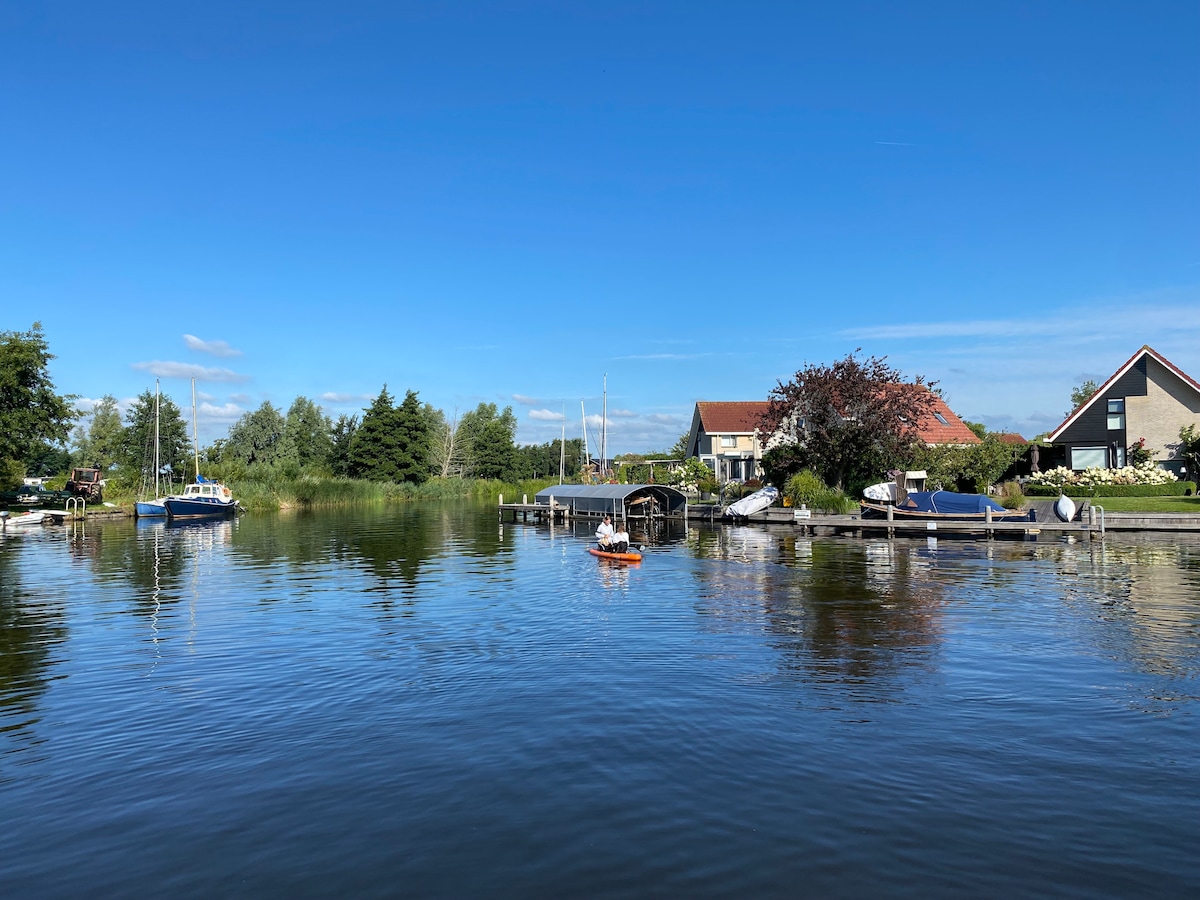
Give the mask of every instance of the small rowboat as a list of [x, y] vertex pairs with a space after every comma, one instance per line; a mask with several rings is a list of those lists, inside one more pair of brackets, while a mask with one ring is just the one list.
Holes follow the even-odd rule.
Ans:
[[588, 548], [588, 552], [594, 556], [600, 558], [624, 562], [640, 562], [642, 559], [642, 553], [634, 551], [622, 553], [607, 551], [603, 551], [596, 548]]

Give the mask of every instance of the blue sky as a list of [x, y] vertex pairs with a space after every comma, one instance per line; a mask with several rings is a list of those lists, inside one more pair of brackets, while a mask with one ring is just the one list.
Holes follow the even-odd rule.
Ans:
[[1106, 378], [1144, 343], [1200, 378], [1200, 53], [1200, 3], [911, 3], [291, 3], [29, 3], [0, 5], [0, 331], [45, 326], [57, 389], [92, 400], [111, 393], [123, 402], [161, 382], [185, 409], [196, 374], [204, 444], [266, 399], [285, 409], [298, 394], [319, 401], [332, 416], [361, 411], [385, 384], [398, 397], [408, 388], [452, 415], [486, 401], [515, 407], [521, 441], [542, 441], [579, 433], [580, 400], [597, 416], [606, 373], [611, 451], [666, 448], [688, 427], [695, 400], [756, 400], [807, 363], [828, 363], [858, 348], [939, 383], [960, 416], [1031, 435], [1059, 424], [1073, 384]]

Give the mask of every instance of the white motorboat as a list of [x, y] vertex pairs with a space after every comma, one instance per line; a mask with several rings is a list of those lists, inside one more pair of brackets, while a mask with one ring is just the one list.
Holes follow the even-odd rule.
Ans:
[[731, 504], [725, 508], [723, 515], [727, 517], [744, 518], [766, 509], [773, 505], [779, 495], [778, 489], [772, 486], [767, 486]]

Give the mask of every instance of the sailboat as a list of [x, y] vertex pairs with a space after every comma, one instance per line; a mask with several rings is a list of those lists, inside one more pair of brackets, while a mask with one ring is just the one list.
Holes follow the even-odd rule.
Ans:
[[231, 516], [236, 512], [238, 505], [229, 488], [218, 482], [210, 480], [200, 475], [198, 453], [198, 435], [196, 421], [195, 379], [192, 378], [193, 439], [195, 462], [196, 482], [186, 486], [183, 494], [167, 496], [164, 501], [167, 517], [172, 519], [205, 517], [209, 518]]
[[154, 500], [138, 500], [135, 505], [135, 517], [140, 518], [148, 518], [165, 517], [167, 513], [164, 503], [165, 499], [159, 492], [159, 481], [161, 465], [160, 460], [160, 392], [159, 383], [156, 378], [155, 409], [154, 436]]

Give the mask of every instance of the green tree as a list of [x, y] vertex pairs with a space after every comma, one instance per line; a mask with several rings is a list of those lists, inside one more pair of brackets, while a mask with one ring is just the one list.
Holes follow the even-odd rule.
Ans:
[[564, 453], [560, 455], [561, 440], [557, 439], [543, 444], [519, 446], [515, 450], [515, 470], [521, 478], [530, 477], [537, 478], [556, 477], [560, 470], [560, 460], [563, 465], [564, 474], [567, 479], [574, 480], [577, 476], [582, 450], [582, 440], [578, 438], [566, 440]]
[[350, 443], [348, 458], [350, 476], [377, 481], [401, 481], [397, 464], [400, 439], [396, 408], [385, 384], [380, 394], [364, 412], [361, 422], [355, 430]]
[[[122, 443], [118, 455], [118, 465], [132, 485], [144, 481], [152, 486], [154, 479], [155, 393], [147, 389], [135, 399], [126, 412]], [[171, 479], [188, 480], [193, 468], [191, 439], [188, 427], [179, 408], [167, 394], [160, 394], [158, 399], [159, 413], [158, 417], [159, 455], [160, 466]]]
[[417, 392], [409, 390], [395, 413], [397, 433], [395, 464], [397, 481], [422, 484], [430, 476], [430, 439], [429, 435], [430, 415], [419, 401]]
[[58, 395], [49, 374], [49, 362], [56, 357], [50, 352], [39, 322], [35, 322], [29, 332], [0, 331], [0, 477], [24, 467], [32, 460], [66, 443], [78, 413], [73, 407], [74, 395]]
[[[904, 468], [918, 441], [918, 422], [933, 411], [937, 399], [923, 378], [908, 381], [882, 358], [861, 359], [853, 353], [829, 366], [810, 365], [798, 371], [790, 382], [779, 382], [770, 395], [771, 406], [761, 425], [766, 436], [781, 430], [792, 438], [799, 452], [793, 454], [800, 467], [811, 467], [824, 482], [839, 489], [865, 484], [891, 468]], [[778, 471], [779, 476], [793, 474]]]
[[296, 463], [296, 447], [287, 439], [285, 417], [269, 401], [265, 401], [256, 411], [244, 413], [231, 428], [221, 451], [221, 462], [236, 462], [247, 466], [260, 465], [274, 465], [287, 462]]
[[90, 424], [86, 429], [81, 425], [77, 426], [74, 436], [76, 447], [76, 460], [78, 465], [98, 468], [105, 472], [120, 460], [125, 440], [124, 428], [115, 397], [106, 394], [92, 410]]
[[510, 405], [501, 412], [494, 403], [480, 403], [476, 408], [463, 416], [459, 425], [460, 440], [466, 462], [465, 474], [480, 478], [506, 479], [511, 477], [517, 460], [514, 441], [517, 428], [517, 420]]
[[981, 423], [972, 422], [964, 420], [964, 423], [971, 432], [982, 441], [987, 435], [987, 429], [985, 425]]
[[928, 472], [929, 483], [945, 488], [985, 494], [1026, 450], [1026, 446], [1003, 443], [996, 435], [988, 434], [979, 444], [956, 446], [923, 446], [916, 449], [911, 464]]
[[359, 421], [357, 415], [348, 415], [341, 414], [331, 427], [330, 434], [330, 448], [327, 461], [332, 474], [339, 477], [349, 477], [352, 473], [351, 456], [350, 452], [354, 436], [358, 428]]
[[296, 461], [303, 467], [327, 463], [332, 447], [331, 423], [329, 418], [314, 401], [299, 395], [293, 402], [287, 413], [285, 425], [285, 442], [294, 449]]
[[1189, 424], [1181, 429], [1180, 434], [1181, 443], [1177, 452], [1178, 457], [1184, 460], [1187, 471], [1186, 478], [1200, 485], [1200, 434], [1195, 425]]
[[1073, 387], [1070, 394], [1071, 408], [1064, 414], [1068, 416], [1081, 406], [1095, 394], [1098, 389], [1098, 385], [1092, 379], [1087, 379], [1080, 385]]

